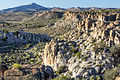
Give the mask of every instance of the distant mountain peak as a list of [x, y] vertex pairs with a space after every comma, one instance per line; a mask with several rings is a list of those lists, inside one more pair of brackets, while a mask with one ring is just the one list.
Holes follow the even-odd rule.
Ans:
[[19, 6], [18, 7], [10, 8], [2, 10], [0, 10], [0, 14], [9, 13], [22, 12], [31, 12], [35, 11], [33, 12], [43, 11], [50, 10], [50, 8], [45, 7], [35, 3], [31, 3], [31, 4]]
[[37, 5], [39, 4], [33, 3], [29, 4], [32, 5]]

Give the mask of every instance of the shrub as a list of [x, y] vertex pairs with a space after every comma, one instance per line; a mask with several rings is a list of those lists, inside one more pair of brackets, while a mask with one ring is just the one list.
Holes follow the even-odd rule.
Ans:
[[96, 80], [101, 80], [101, 77], [97, 75], [96, 78]]
[[21, 69], [21, 64], [15, 63], [13, 64], [13, 68], [17, 69]]
[[72, 76], [72, 71], [68, 71], [67, 74], [68, 76]]
[[93, 45], [94, 45], [93, 50], [96, 52], [103, 52], [103, 51], [106, 46], [104, 42], [102, 41], [101, 41], [98, 43], [94, 42]]
[[5, 41], [9, 38], [7, 37], [3, 37], [3, 39], [1, 40]]
[[77, 53], [78, 51], [78, 49], [74, 48], [73, 47], [71, 53]]
[[120, 52], [120, 47], [115, 45], [113, 45], [109, 50], [111, 51], [109, 52], [116, 54]]
[[87, 60], [88, 56], [87, 57], [86, 55], [82, 57], [82, 60], [85, 60], [83, 61]]
[[27, 43], [26, 48], [32, 47], [32, 44], [28, 44]]
[[120, 64], [118, 64], [118, 67], [120, 67]]
[[78, 51], [76, 54], [76, 55], [80, 60], [81, 55], [81, 51]]
[[65, 52], [69, 51], [67, 50], [69, 49], [65, 48]]
[[59, 75], [62, 73], [66, 72], [67, 71], [67, 67], [65, 66], [60, 66], [57, 70], [56, 74]]
[[16, 31], [15, 30], [14, 35], [18, 35], [19, 33], [20, 32]]
[[120, 47], [115, 45], [113, 46], [109, 49], [112, 54], [112, 55], [115, 59], [116, 64], [118, 62], [119, 64], [120, 60], [119, 58], [120, 56]]
[[115, 69], [107, 70], [105, 71], [104, 76], [104, 80], [115, 80], [117, 74], [117, 70], [114, 68]]
[[8, 33], [8, 31], [7, 30], [3, 30], [4, 33]]
[[75, 80], [71, 78], [72, 77], [65, 76], [62, 76], [58, 77], [52, 80]]
[[91, 75], [90, 80], [95, 80], [95, 78], [96, 77], [92, 76]]

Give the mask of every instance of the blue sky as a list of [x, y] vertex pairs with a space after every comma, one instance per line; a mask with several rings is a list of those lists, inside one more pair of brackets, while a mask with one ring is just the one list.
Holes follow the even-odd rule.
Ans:
[[32, 3], [36, 3], [46, 7], [60, 7], [64, 8], [77, 7], [94, 7], [109, 8], [120, 8], [120, 0], [1, 0], [0, 3], [0, 9], [3, 9], [10, 8], [22, 5], [24, 5]]

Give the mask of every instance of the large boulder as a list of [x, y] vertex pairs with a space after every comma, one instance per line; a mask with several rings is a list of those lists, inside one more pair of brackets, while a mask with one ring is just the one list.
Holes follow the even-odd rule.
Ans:
[[120, 77], [116, 77], [116, 79], [114, 80], [120, 80]]
[[10, 69], [6, 71], [5, 70], [4, 77], [5, 79], [8, 80], [18, 80], [22, 78], [23, 74], [23, 72], [18, 69]]
[[23, 79], [28, 80], [43, 80], [41, 79], [45, 80], [49, 80], [50, 79], [51, 80], [54, 76], [53, 77], [54, 74], [52, 68], [48, 66], [40, 65], [31, 65], [27, 64], [29, 65], [24, 65], [20, 68], [22, 69], [10, 69], [6, 71], [5, 71], [4, 75], [4, 79], [7, 80], [25, 80]]

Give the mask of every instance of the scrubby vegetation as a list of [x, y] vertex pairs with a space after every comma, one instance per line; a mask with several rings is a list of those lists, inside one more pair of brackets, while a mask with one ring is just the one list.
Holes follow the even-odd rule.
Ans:
[[75, 80], [67, 76], [61, 76], [59, 77], [58, 77], [54, 79], [51, 80]]
[[59, 74], [63, 73], [67, 71], [67, 67], [65, 66], [60, 66], [56, 72], [57, 75], [61, 75]]
[[[45, 45], [43, 44], [45, 43], [40, 42], [42, 43], [40, 43], [36, 44], [38, 43], [34, 43], [20, 44], [6, 45], [6, 47], [1, 50], [0, 51], [1, 55], [0, 53], [0, 57], [1, 59], [0, 64], [6, 64], [10, 66], [11, 67], [14, 63], [18, 62], [16, 63], [25, 64], [23, 63], [41, 64], [42, 60], [38, 60], [41, 58], [42, 54], [37, 54], [41, 52], [42, 52]], [[5, 45], [2, 46], [1, 44], [1, 47], [4, 47]], [[33, 48], [32, 49], [33, 46], [35, 47]], [[37, 45], [35, 46], [33, 45]]]
[[109, 70], [106, 70], [104, 74], [104, 80], [116, 80], [114, 79], [118, 76], [117, 69], [113, 69]]
[[21, 65], [17, 63], [14, 63], [13, 66], [13, 68], [17, 69], [21, 69]]
[[120, 62], [120, 47], [116, 45], [114, 45], [109, 49], [112, 54], [113, 57], [114, 55], [116, 63], [117, 66]]

